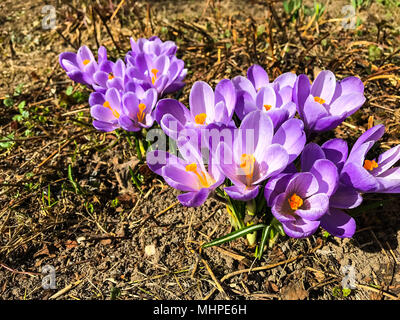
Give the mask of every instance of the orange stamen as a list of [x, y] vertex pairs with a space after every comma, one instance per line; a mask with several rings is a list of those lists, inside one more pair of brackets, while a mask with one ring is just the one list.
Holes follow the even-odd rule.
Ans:
[[139, 112], [137, 114], [138, 121], [141, 122], [144, 120], [145, 115], [144, 110], [146, 109], [146, 105], [142, 103], [140, 103], [138, 107], [139, 108]]
[[156, 80], [157, 80], [157, 75], [159, 71], [158, 69], [151, 69], [151, 73], [154, 75], [151, 79], [153, 85], [154, 85]]
[[264, 105], [265, 110], [268, 111], [273, 107], [270, 105]]
[[290, 206], [292, 210], [296, 210], [303, 205], [303, 199], [300, 197], [295, 193], [288, 199], [288, 201]]
[[90, 60], [86, 59], [83, 61], [83, 63], [85, 66], [90, 63]]
[[320, 103], [320, 104], [324, 104], [325, 102], [325, 100], [319, 97], [314, 97], [314, 101]]
[[370, 161], [372, 160], [365, 160], [364, 163], [364, 168], [369, 171], [371, 171], [376, 168], [378, 168], [378, 165], [376, 161], [374, 160]]
[[109, 81], [110, 80], [114, 78], [114, 77], [113, 73], [109, 73], [108, 76]]
[[195, 116], [195, 123], [201, 125], [203, 125], [205, 122], [207, 116], [206, 113], [201, 113]]
[[253, 179], [254, 169], [255, 159], [253, 155], [243, 154], [242, 155], [240, 161], [241, 161], [240, 166], [240, 167], [242, 171], [246, 177], [247, 185], [250, 185], [251, 183], [252, 177]]
[[202, 171], [198, 172], [197, 168], [198, 169], [196, 164], [195, 163], [191, 163], [191, 164], [186, 165], [185, 169], [189, 172], [193, 172], [195, 174], [199, 181], [200, 185], [204, 188], [208, 188], [211, 184], [209, 181], [211, 180], [212, 182], [212, 178], [206, 173]]
[[118, 112], [109, 105], [111, 104], [107, 101], [106, 100], [103, 104], [104, 107], [107, 108], [113, 112], [111, 113], [115, 116], [113, 117], [119, 118], [120, 116]]

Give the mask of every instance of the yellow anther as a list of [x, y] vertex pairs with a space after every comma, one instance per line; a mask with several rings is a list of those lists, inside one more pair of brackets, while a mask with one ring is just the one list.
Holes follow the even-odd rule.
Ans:
[[85, 66], [90, 63], [90, 60], [86, 59], [83, 61], [83, 63]]
[[376, 161], [374, 160], [370, 161], [372, 160], [365, 160], [364, 163], [364, 168], [367, 170], [371, 171], [376, 168], [378, 168], [378, 165]]
[[320, 103], [320, 104], [324, 104], [325, 102], [325, 100], [319, 97], [314, 97], [314, 101]]
[[195, 123], [201, 125], [203, 125], [205, 123], [207, 115], [205, 114], [207, 113], [201, 113], [195, 116]]
[[290, 206], [292, 210], [296, 210], [303, 205], [303, 199], [300, 197], [295, 193], [288, 199], [288, 201]]
[[110, 80], [114, 78], [114, 77], [113, 73], [109, 73], [108, 76], [109, 81]]

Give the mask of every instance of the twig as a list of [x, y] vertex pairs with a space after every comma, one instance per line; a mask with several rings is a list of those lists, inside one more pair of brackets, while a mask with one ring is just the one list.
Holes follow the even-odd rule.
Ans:
[[70, 284], [64, 288], [53, 295], [49, 298], [50, 300], [55, 299], [63, 295], [81, 283], [84, 280], [79, 280], [75, 282], [71, 284]]

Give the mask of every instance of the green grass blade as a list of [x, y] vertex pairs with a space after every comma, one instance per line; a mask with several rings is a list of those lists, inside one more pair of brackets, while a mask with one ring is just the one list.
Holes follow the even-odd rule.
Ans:
[[264, 248], [267, 243], [269, 239], [269, 235], [271, 227], [271, 226], [267, 225], [263, 230], [262, 234], [259, 248], [257, 256], [258, 259], [261, 259], [262, 253], [263, 255]]
[[266, 227], [266, 225], [262, 224], [258, 224], [256, 225], [252, 225], [235, 231], [229, 234], [207, 243], [202, 246], [204, 248], [222, 244], [236, 239], [240, 237], [244, 236], [255, 231], [260, 230]]

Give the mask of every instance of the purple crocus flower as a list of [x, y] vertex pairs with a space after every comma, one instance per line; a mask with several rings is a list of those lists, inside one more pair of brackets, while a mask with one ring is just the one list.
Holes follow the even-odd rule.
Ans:
[[[361, 194], [357, 190], [338, 181], [337, 186], [330, 194], [329, 205], [329, 209], [324, 216], [320, 218], [321, 227], [328, 231], [332, 235], [342, 238], [348, 237], [352, 237], [356, 229], [356, 224], [354, 219], [346, 213], [343, 209], [352, 209], [358, 207], [363, 201]], [[341, 139], [333, 139], [324, 143], [321, 147], [314, 143], [310, 143], [305, 147], [301, 156], [301, 166], [303, 171], [311, 171], [312, 166], [321, 160], [333, 162], [337, 169], [337, 176], [338, 178], [347, 159], [348, 149], [347, 143]], [[333, 181], [326, 181], [326, 185], [333, 185]], [[329, 176], [329, 174], [323, 173], [325, 181]]]
[[227, 79], [223, 79], [217, 85], [214, 92], [212, 88], [206, 83], [202, 81], [198, 81], [194, 83], [191, 89], [189, 97], [190, 110], [177, 100], [171, 99], [163, 99], [158, 102], [155, 113], [156, 120], [167, 135], [175, 140], [177, 140], [180, 133], [185, 129], [201, 129], [213, 123], [218, 123], [235, 127], [232, 118], [234, 111], [236, 97], [234, 88], [232, 82]]
[[178, 141], [178, 147], [183, 158], [179, 158], [172, 154], [161, 150], [149, 151], [146, 156], [146, 161], [150, 169], [157, 174], [163, 177], [167, 184], [176, 189], [187, 193], [178, 195], [178, 199], [184, 206], [193, 207], [201, 206], [213, 190], [223, 183], [225, 178], [218, 169], [211, 161], [208, 165], [208, 167], [204, 164], [201, 153], [196, 147], [189, 143], [182, 144]]
[[400, 158], [400, 144], [384, 152], [374, 159], [366, 159], [367, 154], [374, 144], [378, 140], [383, 136], [385, 129], [383, 125], [378, 125], [371, 128], [361, 135], [355, 143], [343, 168], [340, 178], [342, 182], [362, 192], [391, 193], [400, 193], [400, 167], [392, 167]]
[[98, 130], [108, 132], [112, 131], [120, 127], [119, 119], [122, 113], [121, 100], [121, 96], [119, 91], [115, 88], [111, 88], [106, 90], [105, 94], [98, 92], [94, 92], [90, 94], [89, 100], [91, 115], [94, 119], [93, 122], [93, 126]]
[[126, 89], [126, 85], [130, 80], [126, 75], [126, 67], [124, 62], [119, 58], [115, 63], [111, 61], [107, 60], [103, 61], [99, 66], [97, 70], [93, 76], [94, 83], [92, 85], [95, 90], [103, 93], [109, 88], [115, 88], [122, 92]]
[[242, 76], [237, 76], [232, 80], [235, 86], [237, 93], [237, 102], [235, 112], [241, 120], [250, 112], [256, 110], [262, 110], [268, 113], [272, 120], [276, 129], [285, 121], [295, 115], [296, 111], [296, 106], [292, 99], [293, 88], [297, 77], [294, 73], [289, 72], [281, 75], [270, 84], [269, 78], [265, 70], [260, 65], [252, 65], [247, 72], [247, 78]]
[[[322, 178], [328, 173], [330, 182], [337, 180], [337, 171], [335, 166], [328, 160], [320, 160], [314, 164], [311, 172], [302, 172], [294, 174], [288, 174], [281, 178], [278, 185], [283, 191], [275, 196], [271, 206], [271, 211], [277, 220], [281, 222], [285, 232], [289, 237], [300, 238], [307, 237], [315, 232], [319, 226], [321, 217], [326, 213], [329, 207], [329, 196], [336, 184], [328, 186]], [[266, 189], [272, 187], [267, 184]]]
[[127, 92], [123, 95], [122, 100], [122, 109], [123, 113], [119, 119], [119, 123], [124, 130], [131, 131], [138, 131], [144, 128], [149, 128], [153, 125], [154, 121], [154, 116], [153, 111], [157, 101], [157, 91], [153, 88], [146, 90], [137, 85], [135, 92]]
[[187, 73], [187, 69], [184, 69], [184, 62], [174, 56], [160, 55], [162, 56], [155, 56], [143, 53], [140, 53], [135, 56], [129, 56], [127, 59], [127, 73], [130, 78], [133, 79], [140, 84], [155, 88], [160, 96], [181, 89], [184, 85], [183, 81]]
[[91, 88], [95, 81], [93, 77], [95, 73], [98, 69], [100, 64], [107, 61], [107, 52], [105, 47], [101, 46], [98, 51], [98, 61], [94, 58], [93, 54], [87, 46], [83, 46], [79, 48], [77, 53], [71, 52], [64, 52], [60, 54], [59, 58], [59, 62], [61, 66], [66, 72], [69, 77], [74, 81], [79, 83], [84, 84]]
[[300, 153], [304, 146], [305, 142], [305, 135], [302, 122], [297, 119], [290, 119], [281, 125], [275, 134], [272, 119], [265, 113], [258, 110], [250, 113], [244, 118], [234, 137], [232, 145], [226, 142], [220, 142], [215, 153], [215, 161], [219, 166], [224, 175], [230, 179], [234, 185], [225, 188], [226, 193], [233, 199], [247, 201], [256, 197], [259, 191], [260, 183], [268, 178], [278, 174], [284, 170], [288, 164], [294, 161]]
[[[317, 221], [313, 220], [313, 226], [316, 227], [319, 220], [319, 225], [333, 235], [341, 238], [352, 237], [356, 229], [356, 224], [354, 219], [342, 210], [345, 209], [351, 209], [360, 205], [362, 201], [361, 195], [353, 188], [342, 184], [339, 180], [339, 174], [347, 158], [348, 151], [346, 142], [341, 139], [332, 139], [320, 146], [314, 143], [310, 143], [305, 146], [301, 156], [301, 171], [312, 173], [319, 183], [321, 192], [325, 193], [329, 198], [329, 207], [323, 215]], [[288, 167], [285, 172], [269, 180], [265, 188], [264, 194], [269, 206], [273, 206], [274, 201], [278, 195], [286, 192], [287, 187], [289, 182], [297, 172], [296, 167]]]
[[343, 122], [343, 120], [351, 115], [359, 109], [365, 101], [364, 92], [364, 86], [361, 80], [356, 77], [348, 77], [340, 81], [336, 81], [335, 75], [329, 70], [325, 70], [320, 72], [312, 84], [308, 77], [303, 74], [298, 76], [294, 89], [294, 99], [297, 106], [297, 110], [305, 124], [305, 129], [307, 133], [314, 132], [320, 132], [333, 129]]
[[132, 38], [130, 38], [130, 42], [132, 50], [127, 53], [127, 58], [132, 57], [136, 57], [138, 54], [143, 53], [150, 55], [154, 57], [165, 55], [172, 56], [176, 54], [177, 48], [176, 44], [172, 41], [166, 41], [164, 42], [157, 37], [158, 36], [154, 36], [147, 39], [141, 38], [136, 41]]

